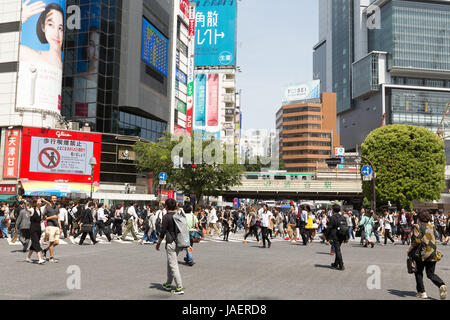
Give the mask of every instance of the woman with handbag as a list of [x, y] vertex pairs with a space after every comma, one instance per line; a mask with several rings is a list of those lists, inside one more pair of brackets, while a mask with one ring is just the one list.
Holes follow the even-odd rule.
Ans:
[[414, 230], [412, 236], [411, 245], [406, 253], [416, 262], [416, 270], [415, 274], [417, 293], [418, 291], [417, 298], [427, 299], [428, 297], [425, 291], [423, 280], [423, 271], [426, 270], [427, 277], [439, 288], [440, 297], [443, 301], [447, 296], [447, 287], [440, 277], [435, 274], [435, 269], [436, 263], [442, 259], [442, 254], [436, 247], [436, 239], [434, 233], [434, 227], [430, 224], [431, 216], [428, 212], [421, 212], [419, 215], [419, 223], [414, 226]]
[[32, 262], [31, 257], [34, 251], [36, 252], [38, 259], [38, 264], [42, 264], [46, 262], [42, 258], [41, 253], [42, 249], [40, 245], [40, 241], [42, 230], [41, 223], [43, 219], [42, 209], [41, 211], [42, 204], [41, 199], [33, 200], [31, 206], [27, 203], [27, 213], [30, 218], [30, 232], [31, 244], [28, 255], [26, 259], [27, 262]]

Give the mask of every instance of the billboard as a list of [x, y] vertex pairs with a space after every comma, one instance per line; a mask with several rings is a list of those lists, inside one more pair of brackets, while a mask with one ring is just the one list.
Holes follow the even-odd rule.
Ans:
[[195, 66], [236, 66], [236, 15], [237, 9], [235, 0], [229, 0], [227, 1], [198, 1], [196, 9], [196, 36], [195, 59]]
[[72, 113], [75, 117], [79, 117], [86, 121], [88, 117], [90, 121], [95, 121], [97, 114], [97, 96], [98, 78], [100, 51], [100, 5], [99, 0], [92, 0], [89, 6], [80, 6], [81, 22], [81, 28], [77, 34], [76, 41], [78, 42], [76, 51], [77, 59], [75, 69], [73, 90], [72, 101], [73, 107]]
[[291, 85], [283, 88], [282, 93], [282, 102], [297, 101], [311, 99], [316, 99], [320, 98], [321, 91], [320, 88], [320, 80], [311, 81], [299, 84]]
[[143, 18], [142, 29], [142, 60], [148, 65], [163, 75], [167, 77], [168, 76], [169, 54], [169, 43], [168, 39], [151, 24], [147, 19]]
[[217, 139], [220, 139], [219, 116], [219, 98], [220, 78], [219, 74], [196, 74], [195, 77], [194, 93], [195, 91], [194, 100], [194, 121], [193, 123], [194, 131], [201, 133], [205, 140], [209, 136], [213, 136]]
[[24, 127], [22, 138], [22, 157], [20, 178], [35, 181], [59, 181], [85, 183], [91, 183], [91, 167], [88, 163], [92, 157], [96, 158], [97, 164], [94, 168], [94, 182], [99, 182], [100, 172], [101, 140], [101, 135], [81, 132], [76, 132], [35, 128], [28, 128]]
[[22, 5], [20, 45], [19, 54], [19, 64], [17, 96], [16, 106], [19, 108], [39, 110], [60, 113], [61, 107], [62, 74], [63, 68], [63, 54], [62, 49], [64, 37], [65, 25], [65, 18], [66, 0], [42, 0], [40, 1], [25, 1]]
[[195, 32], [195, 19], [193, 19], [195, 16], [196, 10], [194, 5], [190, 5], [189, 9], [190, 11], [189, 18], [189, 32], [190, 44], [188, 47], [188, 63], [187, 86], [187, 95], [186, 118], [186, 130], [188, 134], [192, 133], [193, 127], [193, 117], [194, 95], [194, 72], [195, 46], [194, 42]]

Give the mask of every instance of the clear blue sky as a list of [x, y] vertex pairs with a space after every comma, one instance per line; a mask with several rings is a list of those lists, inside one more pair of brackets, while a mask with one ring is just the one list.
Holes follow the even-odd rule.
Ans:
[[241, 108], [243, 113], [243, 129], [275, 129], [275, 114], [281, 105], [281, 90], [283, 86], [294, 83], [312, 80], [313, 47], [318, 41], [318, 0], [243, 0], [238, 2], [237, 49], [237, 65], [241, 67], [242, 73], [237, 74], [237, 88], [242, 90]]

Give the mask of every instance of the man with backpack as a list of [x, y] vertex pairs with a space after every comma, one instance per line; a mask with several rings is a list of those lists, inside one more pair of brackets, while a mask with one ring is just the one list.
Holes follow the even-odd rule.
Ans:
[[349, 231], [346, 218], [340, 214], [341, 208], [339, 205], [336, 204], [332, 206], [332, 215], [327, 226], [327, 233], [326, 237], [331, 243], [334, 248], [335, 254], [335, 262], [331, 264], [332, 268], [343, 271], [345, 270], [341, 250], [341, 246], [343, 242], [347, 240], [349, 235], [348, 233]]
[[126, 230], [122, 237], [120, 238], [122, 241], [126, 241], [126, 237], [130, 232], [134, 240], [134, 242], [138, 242], [138, 239], [135, 232], [135, 224], [138, 220], [138, 216], [137, 216], [133, 203], [133, 205], [132, 205], [126, 209], [126, 214], [125, 212], [124, 220], [126, 224]]
[[[164, 215], [162, 222], [162, 228], [160, 236], [156, 245], [156, 250], [159, 251], [161, 242], [166, 238], [166, 245], [165, 245], [167, 257], [167, 281], [162, 285], [165, 290], [171, 291], [172, 294], [179, 295], [184, 294], [184, 288], [182, 285], [182, 281], [178, 265], [178, 259], [177, 257], [180, 252], [187, 248], [192, 253], [192, 248], [190, 245], [189, 233], [185, 214], [181, 211], [177, 212], [176, 200], [170, 198], [166, 202], [167, 214]], [[172, 290], [172, 281], [175, 280], [176, 289]]]

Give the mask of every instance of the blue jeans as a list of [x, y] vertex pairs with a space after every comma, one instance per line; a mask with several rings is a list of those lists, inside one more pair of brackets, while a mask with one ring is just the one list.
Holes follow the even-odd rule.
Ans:
[[186, 258], [188, 262], [193, 262], [193, 258], [192, 254], [188, 251], [188, 248], [184, 249], [186, 250]]
[[157, 242], [158, 240], [156, 233], [156, 232], [154, 229], [151, 233], [149, 241], [152, 242]]
[[353, 231], [354, 227], [353, 229], [353, 226], [349, 226], [349, 240], [351, 237], [354, 241], [355, 237]]
[[380, 243], [380, 238], [379, 237], [378, 230], [374, 230], [373, 232], [376, 238], [377, 243]]
[[0, 216], [0, 230], [3, 235], [3, 236], [5, 239], [8, 235], [8, 231], [4, 217], [5, 216]]
[[149, 238], [148, 233], [144, 233], [143, 238], [142, 236], [142, 241], [150, 241]]

